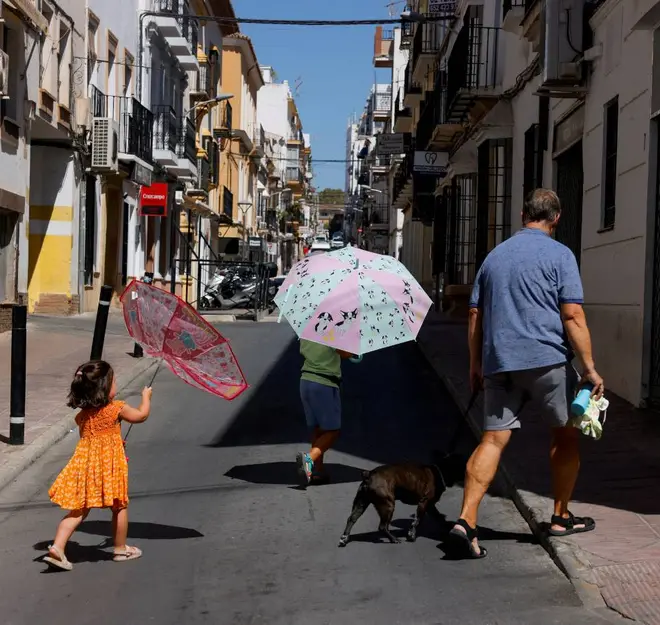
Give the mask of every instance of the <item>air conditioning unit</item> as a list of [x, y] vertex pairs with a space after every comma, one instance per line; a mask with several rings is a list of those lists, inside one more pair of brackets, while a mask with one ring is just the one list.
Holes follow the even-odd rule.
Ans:
[[95, 117], [92, 122], [92, 156], [91, 169], [97, 171], [109, 172], [118, 171], [118, 146], [119, 132], [117, 123], [113, 118], [99, 117]]
[[543, 80], [538, 91], [579, 93], [583, 79], [581, 57], [584, 51], [583, 46], [585, 0], [546, 0], [541, 18], [542, 24], [542, 39], [541, 61], [543, 69]]
[[9, 98], [9, 86], [8, 82], [9, 70], [9, 57], [7, 53], [1, 50], [0, 51], [0, 97], [5, 98]]

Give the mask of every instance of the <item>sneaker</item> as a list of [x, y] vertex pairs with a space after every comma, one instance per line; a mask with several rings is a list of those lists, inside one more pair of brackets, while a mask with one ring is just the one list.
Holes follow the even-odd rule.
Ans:
[[310, 457], [308, 453], [299, 452], [296, 457], [296, 462], [302, 486], [307, 486], [310, 482], [312, 476], [313, 466], [313, 462]]

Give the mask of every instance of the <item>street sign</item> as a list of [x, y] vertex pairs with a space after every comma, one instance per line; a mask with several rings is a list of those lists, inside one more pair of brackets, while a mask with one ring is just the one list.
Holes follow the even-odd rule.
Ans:
[[274, 242], [271, 242], [267, 244], [267, 246], [268, 254], [272, 256], [277, 256], [278, 250], [278, 244]]
[[381, 156], [396, 155], [405, 153], [408, 145], [410, 135], [407, 133], [388, 133], [378, 135], [376, 145], [376, 153]]
[[434, 15], [445, 13], [454, 13], [456, 9], [456, 0], [429, 0], [429, 14]]
[[262, 246], [262, 238], [260, 237], [249, 237], [249, 247], [252, 248], [261, 248]]
[[448, 152], [443, 152], [416, 151], [414, 156], [413, 173], [430, 174], [445, 178], [447, 172], [448, 160]]

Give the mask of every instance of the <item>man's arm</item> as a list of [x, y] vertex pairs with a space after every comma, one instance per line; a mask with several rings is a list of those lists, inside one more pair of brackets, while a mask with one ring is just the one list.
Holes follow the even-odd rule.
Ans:
[[561, 318], [571, 346], [582, 363], [584, 368], [583, 373], [583, 381], [588, 381], [594, 386], [594, 390], [593, 394], [599, 397], [602, 395], [604, 388], [604, 381], [596, 371], [592, 351], [591, 338], [582, 304], [572, 303], [563, 303], [561, 306]]
[[468, 340], [470, 359], [470, 381], [473, 392], [480, 389], [482, 384], [482, 358], [483, 342], [482, 313], [479, 308], [469, 308], [468, 331]]

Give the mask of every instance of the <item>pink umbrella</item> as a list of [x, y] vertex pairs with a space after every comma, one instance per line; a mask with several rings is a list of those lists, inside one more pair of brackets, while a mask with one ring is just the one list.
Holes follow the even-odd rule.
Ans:
[[173, 294], [141, 281], [133, 280], [127, 287], [121, 297], [125, 323], [131, 337], [140, 344], [148, 355], [162, 359], [173, 373], [191, 386], [232, 401], [248, 388], [244, 375], [227, 340], [211, 325], [207, 322], [187, 303]]

